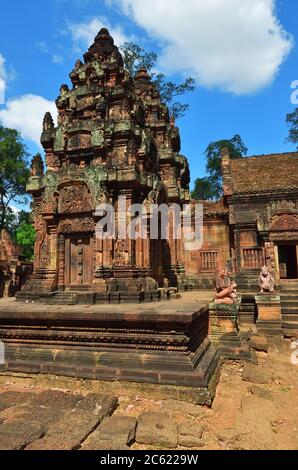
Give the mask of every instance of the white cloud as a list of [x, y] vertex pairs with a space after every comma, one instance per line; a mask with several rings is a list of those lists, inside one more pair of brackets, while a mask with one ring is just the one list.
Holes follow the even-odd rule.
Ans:
[[55, 120], [57, 112], [55, 103], [44, 98], [43, 97], [30, 94], [28, 94], [9, 100], [6, 105], [6, 109], [0, 110], [0, 122], [6, 127], [13, 128], [19, 130], [23, 137], [34, 142], [40, 146], [40, 138], [42, 131], [42, 125], [44, 114], [48, 111], [50, 112]]
[[44, 41], [37, 41], [35, 44], [36, 49], [41, 52], [45, 54], [49, 53], [49, 50], [46, 42]]
[[69, 23], [68, 27], [75, 45], [82, 44], [84, 47], [89, 46], [94, 42], [95, 35], [96, 36], [101, 28], [108, 28], [110, 33], [114, 40], [117, 46], [121, 46], [125, 42], [131, 39], [126, 35], [121, 26], [112, 27], [109, 22], [105, 17], [95, 17], [86, 22], [78, 23]]
[[205, 87], [217, 87], [223, 90], [237, 94], [248, 94], [259, 90], [271, 83], [293, 46], [293, 40], [285, 31], [277, 18], [275, 8], [275, 0], [188, 0], [184, 2], [179, 0], [113, 0], [106, 0], [107, 5], [113, 4], [122, 9], [123, 13], [133, 20], [155, 38], [163, 41], [163, 49], [159, 64], [169, 72], [179, 72], [192, 74]]
[[0, 54], [0, 105], [5, 103], [5, 94], [6, 80], [5, 61], [4, 57]]
[[60, 65], [64, 63], [64, 57], [62, 55], [58, 54], [53, 54], [52, 58], [52, 62], [55, 64]]

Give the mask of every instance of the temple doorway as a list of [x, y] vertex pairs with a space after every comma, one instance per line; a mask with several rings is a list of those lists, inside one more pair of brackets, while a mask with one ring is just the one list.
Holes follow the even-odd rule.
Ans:
[[280, 279], [298, 279], [297, 258], [297, 250], [296, 245], [280, 245], [278, 248], [279, 258]]
[[66, 239], [65, 248], [65, 283], [66, 287], [73, 288], [85, 285], [92, 285], [94, 273], [93, 264], [93, 237], [77, 237], [73, 236]]

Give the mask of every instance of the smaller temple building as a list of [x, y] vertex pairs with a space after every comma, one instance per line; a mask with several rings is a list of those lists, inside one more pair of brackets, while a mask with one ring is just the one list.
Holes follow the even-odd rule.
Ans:
[[202, 249], [197, 253], [189, 253], [185, 264], [190, 275], [197, 272], [198, 286], [203, 287], [210, 284], [217, 269], [227, 268], [231, 272], [235, 273], [241, 281], [248, 281], [254, 279], [256, 285], [258, 272], [266, 264], [275, 274], [277, 285], [285, 281], [298, 279], [298, 153], [273, 154], [231, 159], [226, 149], [222, 155], [222, 168], [224, 196], [220, 201], [208, 203], [204, 202], [204, 243]]
[[20, 291], [22, 287], [27, 281], [32, 271], [32, 264], [25, 262], [21, 255], [21, 249], [14, 244], [9, 234], [5, 229], [0, 232], [0, 298], [5, 297], [10, 297], [14, 296], [16, 292]]

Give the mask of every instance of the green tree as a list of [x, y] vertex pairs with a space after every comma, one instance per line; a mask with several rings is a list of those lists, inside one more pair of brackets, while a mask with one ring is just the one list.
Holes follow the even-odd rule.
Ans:
[[164, 74], [154, 72], [153, 70], [157, 62], [158, 58], [157, 54], [153, 52], [149, 52], [137, 45], [131, 42], [126, 42], [121, 48], [125, 66], [132, 76], [135, 76], [139, 69], [146, 69], [159, 92], [163, 103], [168, 106], [171, 115], [174, 115], [175, 119], [182, 118], [189, 109], [190, 107], [188, 104], [182, 103], [176, 100], [176, 98], [196, 89], [196, 83], [194, 79], [190, 77], [180, 84], [175, 83], [167, 80]]
[[207, 176], [204, 178], [200, 178], [195, 181], [195, 186], [191, 196], [196, 200], [198, 194], [201, 199], [212, 200], [219, 199], [223, 195], [222, 183], [221, 160], [221, 152], [223, 148], [227, 148], [229, 151], [230, 158], [240, 158], [247, 155], [247, 149], [240, 136], [236, 135], [231, 139], [225, 139], [210, 143], [204, 153], [206, 160], [206, 168]]
[[32, 260], [34, 252], [34, 246], [36, 234], [36, 232], [32, 225], [25, 222], [23, 222], [19, 227], [16, 232], [16, 240], [17, 244], [21, 247], [23, 256], [28, 260]]
[[199, 200], [211, 200], [215, 197], [214, 192], [214, 188], [211, 179], [207, 177], [203, 177], [205, 178], [197, 178], [194, 183], [194, 189], [191, 194], [192, 199]]
[[23, 210], [22, 210], [18, 212], [14, 212], [10, 207], [8, 207], [6, 212], [5, 225], [5, 229], [7, 230], [11, 237], [14, 242], [17, 242], [16, 237], [16, 233], [20, 225], [24, 223], [26, 224], [30, 224], [30, 213]]
[[26, 147], [23, 142], [20, 133], [13, 129], [4, 128], [4, 127], [0, 125], [0, 230], [6, 228], [7, 220], [11, 215], [10, 205], [12, 202], [23, 203], [26, 201], [26, 185], [29, 176], [28, 161], [28, 155]]
[[293, 113], [291, 113], [287, 114], [286, 118], [286, 122], [289, 127], [289, 135], [287, 140], [292, 143], [298, 146], [298, 108], [296, 108]]

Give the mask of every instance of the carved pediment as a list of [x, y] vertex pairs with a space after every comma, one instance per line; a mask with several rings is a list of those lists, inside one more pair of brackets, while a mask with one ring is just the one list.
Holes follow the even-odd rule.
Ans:
[[62, 214], [84, 212], [90, 212], [92, 209], [90, 194], [86, 185], [73, 185], [71, 186], [66, 186], [60, 189], [59, 196], [59, 213]]
[[81, 233], [90, 232], [94, 232], [95, 230], [95, 223], [93, 218], [89, 217], [84, 217], [82, 218], [69, 218], [61, 220], [58, 226], [58, 233], [61, 234]]
[[296, 208], [296, 203], [293, 201], [283, 200], [281, 201], [274, 201], [262, 211], [259, 214], [257, 220], [258, 230], [261, 232], [265, 232], [277, 230], [289, 230], [286, 228], [275, 229], [274, 227], [286, 227], [290, 224], [295, 225], [294, 219], [291, 221], [289, 217], [292, 214], [298, 214], [298, 210]]
[[293, 213], [289, 212], [291, 213], [285, 213], [277, 215], [274, 215], [270, 220], [270, 231], [298, 231], [298, 213]]

